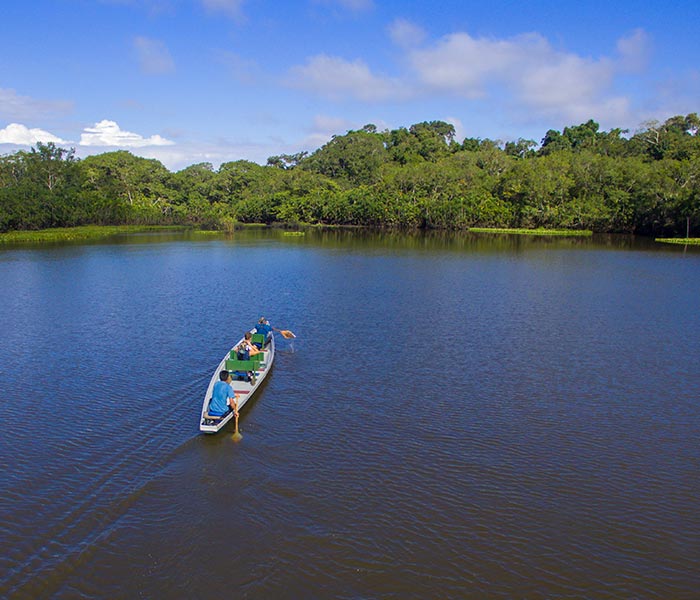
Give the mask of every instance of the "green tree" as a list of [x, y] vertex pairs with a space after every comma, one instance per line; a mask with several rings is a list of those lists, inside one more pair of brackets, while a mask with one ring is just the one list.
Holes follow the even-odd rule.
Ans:
[[585, 123], [575, 126], [566, 127], [563, 132], [563, 136], [568, 140], [572, 149], [579, 150], [595, 148], [598, 136], [599, 124], [591, 119]]
[[172, 201], [177, 204], [184, 204], [194, 199], [201, 200], [209, 200], [212, 194], [212, 190], [215, 177], [213, 166], [211, 163], [205, 162], [189, 166], [171, 175], [170, 180], [170, 185], [176, 193], [172, 196]]
[[243, 200], [252, 188], [256, 190], [260, 188], [259, 182], [267, 177], [265, 168], [253, 162], [245, 160], [239, 160], [221, 164], [212, 181], [211, 197], [213, 201], [222, 202], [231, 204]]
[[519, 227], [557, 226], [564, 206], [571, 197], [573, 182], [571, 173], [574, 156], [571, 152], [562, 151], [531, 160], [512, 161], [502, 175], [498, 184], [497, 196], [512, 206], [513, 225]]
[[284, 154], [268, 157], [267, 161], [267, 165], [283, 169], [291, 169], [298, 165], [309, 153], [305, 151], [304, 151], [293, 154]]
[[698, 133], [700, 126], [700, 119], [696, 113], [691, 113], [684, 117], [679, 115], [669, 118], [662, 124], [657, 121], [647, 121], [640, 130], [633, 136], [631, 143], [638, 152], [645, 154], [653, 160], [661, 160], [665, 158], [671, 158], [679, 160], [700, 158], [700, 137]]
[[128, 222], [139, 224], [171, 222], [172, 206], [169, 196], [174, 196], [170, 180], [170, 172], [157, 160], [138, 157], [127, 151], [121, 150], [88, 157], [81, 161], [82, 187], [85, 192], [96, 194], [108, 201], [118, 201], [125, 209], [119, 212], [125, 215]]
[[10, 157], [4, 157], [0, 163], [0, 187], [3, 191], [0, 209], [0, 226], [4, 229], [34, 229], [74, 224], [76, 195], [79, 188], [78, 163], [74, 156], [74, 150], [66, 150], [51, 143], [46, 144], [38, 143], [36, 148], [32, 148], [29, 152], [21, 151]]
[[326, 144], [300, 163], [301, 168], [329, 177], [343, 183], [348, 187], [371, 184], [377, 180], [380, 167], [388, 158], [384, 145], [382, 135], [361, 130], [348, 132], [345, 136], [335, 136]]
[[564, 150], [571, 150], [571, 142], [569, 138], [565, 136], [558, 130], [550, 129], [546, 133], [541, 142], [541, 146], [539, 152], [540, 155], [545, 155]]
[[45, 144], [38, 142], [36, 148], [32, 148], [30, 153], [25, 156], [27, 164], [27, 172], [36, 183], [47, 188], [51, 193], [73, 175], [72, 167], [75, 160], [75, 149], [68, 150], [58, 147], [52, 142]]
[[505, 143], [504, 152], [508, 155], [517, 158], [526, 158], [533, 157], [535, 154], [534, 149], [537, 145], [534, 140], [520, 138], [514, 142], [510, 141]]

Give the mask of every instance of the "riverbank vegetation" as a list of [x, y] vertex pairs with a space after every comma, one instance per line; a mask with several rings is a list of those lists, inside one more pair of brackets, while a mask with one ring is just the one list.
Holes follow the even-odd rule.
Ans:
[[33, 231], [29, 230], [11, 231], [0, 233], [0, 243], [11, 243], [75, 241], [101, 238], [128, 233], [139, 233], [152, 231], [175, 230], [182, 230], [183, 226], [80, 226], [76, 227], [52, 228]]
[[700, 238], [656, 238], [655, 241], [657, 242], [673, 244], [688, 245], [700, 245]]
[[172, 173], [156, 160], [137, 157], [123, 150], [77, 159], [74, 152], [50, 143], [0, 157], [0, 232], [91, 225], [185, 225], [199, 228], [230, 230], [239, 223], [295, 223], [403, 228], [447, 229], [489, 228], [593, 230], [662, 236], [689, 235], [700, 226], [700, 120], [695, 113], [645, 125], [634, 134], [618, 129], [602, 132], [594, 121], [547, 132], [539, 144], [530, 139], [504, 142], [475, 138], [456, 140], [454, 126], [438, 120], [380, 132], [372, 124], [336, 137], [314, 152], [270, 157], [265, 166], [243, 160], [224, 163], [217, 170], [209, 163], [196, 164]]
[[468, 230], [474, 233], [514, 234], [517, 235], [538, 235], [561, 236], [588, 236], [592, 235], [592, 231], [588, 230], [573, 230], [551, 229], [538, 228], [534, 229], [512, 228], [485, 228], [473, 227]]

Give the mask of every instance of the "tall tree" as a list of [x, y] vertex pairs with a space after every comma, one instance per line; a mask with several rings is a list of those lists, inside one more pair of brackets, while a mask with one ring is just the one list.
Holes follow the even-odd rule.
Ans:
[[325, 145], [301, 162], [300, 166], [305, 169], [342, 181], [351, 186], [374, 183], [378, 178], [380, 166], [388, 159], [381, 134], [362, 130], [349, 132], [343, 136], [335, 136]]

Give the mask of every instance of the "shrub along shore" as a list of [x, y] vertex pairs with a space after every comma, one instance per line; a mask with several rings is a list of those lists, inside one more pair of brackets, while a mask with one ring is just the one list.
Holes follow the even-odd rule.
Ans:
[[482, 228], [517, 230], [564, 230], [631, 233], [661, 237], [690, 236], [700, 225], [700, 118], [694, 113], [670, 118], [663, 123], [649, 122], [634, 134], [617, 128], [601, 132], [595, 120], [546, 133], [540, 142], [522, 139], [505, 142], [476, 138], [455, 139], [454, 126], [438, 120], [380, 132], [372, 125], [337, 136], [314, 152], [270, 157], [265, 166], [243, 160], [224, 163], [217, 170], [209, 163], [196, 164], [172, 173], [156, 160], [137, 157], [123, 150], [77, 159], [73, 151], [40, 142], [35, 149], [0, 156], [0, 232], [94, 225], [147, 226], [177, 225], [203, 229], [231, 230], [240, 224], [273, 223], [418, 229], [464, 230]]

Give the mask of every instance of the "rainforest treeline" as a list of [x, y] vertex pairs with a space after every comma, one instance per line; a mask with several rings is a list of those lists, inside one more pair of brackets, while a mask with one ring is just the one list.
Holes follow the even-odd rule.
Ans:
[[124, 150], [76, 159], [74, 151], [41, 142], [33, 149], [0, 156], [0, 231], [98, 224], [190, 225], [207, 228], [230, 229], [237, 223], [296, 223], [413, 228], [462, 229], [475, 226], [568, 228], [653, 235], [694, 233], [700, 222], [700, 118], [695, 113], [646, 124], [633, 135], [619, 128], [601, 132], [595, 120], [547, 133], [541, 141], [521, 139], [505, 143], [472, 137], [457, 142], [453, 125], [438, 120], [390, 130], [380, 131], [372, 124], [336, 137], [314, 152], [270, 157], [265, 166], [243, 160], [224, 163], [216, 170], [210, 163], [200, 163], [172, 173], [157, 160], [137, 157]]

